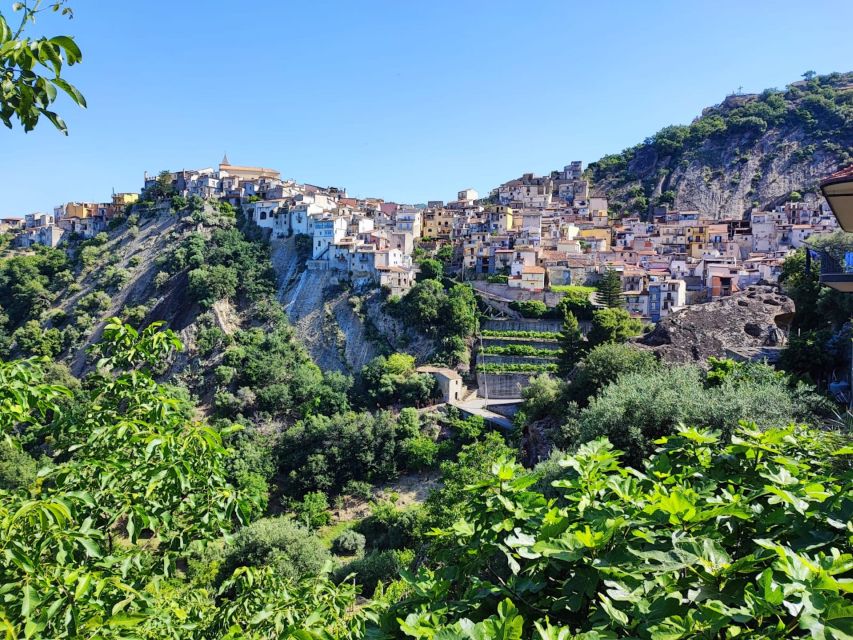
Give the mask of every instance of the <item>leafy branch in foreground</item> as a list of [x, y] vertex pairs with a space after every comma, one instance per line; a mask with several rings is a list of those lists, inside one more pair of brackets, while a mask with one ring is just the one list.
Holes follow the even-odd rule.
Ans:
[[553, 482], [559, 496], [553, 500], [530, 488], [538, 479], [511, 462], [495, 463], [490, 477], [469, 487], [462, 518], [450, 528], [433, 532], [441, 549], [433, 566], [404, 576], [412, 594], [383, 615], [383, 627], [394, 634], [398, 623], [406, 638], [514, 638], [549, 639], [636, 638], [677, 640], [691, 638], [853, 638], [851, 522], [853, 507], [849, 445], [833, 451], [838, 436], [793, 427], [762, 432], [745, 424], [725, 447], [715, 432], [686, 428], [658, 441], [659, 448], [640, 471], [622, 466], [619, 454], [605, 438], [590, 442], [562, 461], [564, 477]]
[[65, 0], [52, 1], [42, 7], [42, 0], [32, 2], [15, 2], [12, 10], [20, 13], [20, 21], [16, 29], [11, 26], [4, 15], [0, 12], [0, 119], [7, 128], [12, 128], [14, 119], [18, 120], [26, 132], [32, 131], [43, 115], [67, 136], [67, 127], [63, 119], [50, 108], [61, 91], [79, 106], [86, 107], [86, 100], [77, 88], [62, 77], [63, 66], [72, 66], [82, 61], [82, 53], [72, 37], [63, 35], [33, 39], [23, 35], [27, 27], [35, 23], [37, 16], [46, 11], [56, 12], [69, 17], [73, 15]]

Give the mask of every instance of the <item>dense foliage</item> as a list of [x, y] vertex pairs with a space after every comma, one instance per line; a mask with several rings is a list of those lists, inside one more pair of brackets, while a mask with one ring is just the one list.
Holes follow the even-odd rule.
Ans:
[[21, 124], [26, 132], [33, 131], [41, 117], [45, 117], [59, 130], [67, 135], [67, 128], [63, 119], [51, 107], [61, 91], [73, 102], [82, 107], [87, 105], [81, 92], [62, 76], [63, 68], [72, 66], [82, 61], [82, 52], [72, 37], [64, 35], [34, 39], [26, 36], [26, 29], [35, 22], [38, 14], [48, 10], [72, 17], [72, 12], [64, 0], [52, 0], [43, 6], [41, 0], [32, 3], [14, 2], [12, 10], [19, 13], [13, 24], [0, 12], [0, 113], [0, 119], [6, 127], [11, 128], [15, 119]]
[[[723, 445], [714, 431], [683, 428], [657, 442], [659, 449], [638, 470], [622, 466], [619, 453], [605, 438], [591, 442], [563, 460], [564, 476], [553, 483], [560, 495], [556, 502], [529, 488], [537, 480], [512, 463], [494, 464], [491, 476], [468, 488], [461, 519], [436, 534], [441, 548], [435, 566], [404, 576], [413, 594], [391, 608], [384, 625], [394, 638], [535, 638], [541, 640], [580, 638], [784, 638], [809, 634], [815, 638], [846, 638], [851, 632], [848, 574], [853, 563], [848, 529], [852, 507], [850, 465], [832, 466], [831, 443], [825, 434], [790, 428], [761, 432], [748, 425], [739, 430], [730, 445]], [[851, 455], [848, 447], [838, 455]]]
[[[794, 300], [796, 311], [793, 321], [791, 335], [783, 353], [781, 364], [785, 369], [808, 378], [820, 385], [825, 385], [836, 376], [842, 376], [849, 366], [850, 319], [853, 315], [853, 301], [850, 296], [820, 284], [819, 279], [820, 266], [818, 260], [812, 260], [807, 270], [805, 249], [800, 249], [783, 262], [780, 280], [784, 292]], [[850, 242], [850, 235], [840, 232], [821, 239], [820, 248], [830, 254], [847, 252]]]

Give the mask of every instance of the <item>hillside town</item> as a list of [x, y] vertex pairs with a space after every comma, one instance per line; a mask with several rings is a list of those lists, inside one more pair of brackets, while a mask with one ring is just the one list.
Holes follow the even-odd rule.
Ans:
[[758, 283], [776, 283], [784, 257], [805, 244], [810, 236], [834, 231], [838, 225], [827, 204], [815, 194], [792, 193], [788, 201], [769, 210], [753, 209], [747, 213], [713, 218], [698, 211], [653, 207], [646, 216], [612, 217], [605, 197], [594, 194], [578, 160], [544, 177], [529, 173], [504, 183], [483, 197], [474, 189], [461, 189], [453, 201], [430, 201], [425, 204], [401, 204], [377, 198], [351, 198], [345, 189], [302, 184], [283, 178], [277, 169], [232, 165], [226, 155], [218, 167], [145, 175], [141, 193], [116, 193], [105, 203], [68, 202], [51, 212], [0, 219], [0, 232], [12, 233], [16, 245], [25, 248], [35, 244], [57, 247], [73, 238], [86, 239], [108, 229], [111, 220], [126, 215], [160, 181], [167, 180], [176, 195], [224, 201], [242, 208], [245, 215], [274, 238], [303, 237], [311, 245], [307, 268], [335, 270], [337, 278], [359, 286], [380, 286], [392, 295], [403, 295], [413, 286], [418, 270], [417, 257], [449, 245], [452, 251], [451, 271], [496, 303], [537, 299], [553, 307], [568, 285], [593, 285], [608, 269], [620, 274], [626, 310], [636, 317], [655, 322], [683, 306], [720, 299]]

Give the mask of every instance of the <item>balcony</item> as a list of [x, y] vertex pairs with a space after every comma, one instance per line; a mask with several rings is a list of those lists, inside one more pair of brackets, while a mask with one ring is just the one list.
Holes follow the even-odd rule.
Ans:
[[842, 292], [853, 292], [853, 251], [848, 251], [843, 254], [822, 250], [814, 252], [818, 254], [820, 261], [820, 282], [825, 285]]

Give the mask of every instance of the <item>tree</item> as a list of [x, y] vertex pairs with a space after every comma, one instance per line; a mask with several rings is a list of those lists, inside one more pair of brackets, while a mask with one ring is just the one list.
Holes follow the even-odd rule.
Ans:
[[814, 79], [817, 74], [814, 70], [807, 70], [807, 71], [803, 73], [801, 77], [803, 77], [806, 81], [810, 81]]
[[0, 118], [5, 126], [11, 129], [15, 119], [21, 124], [26, 132], [33, 131], [42, 116], [46, 118], [58, 129], [67, 136], [67, 127], [63, 119], [55, 112], [50, 109], [60, 90], [79, 106], [86, 107], [85, 99], [79, 90], [62, 77], [63, 66], [72, 66], [82, 61], [82, 53], [72, 37], [64, 35], [34, 39], [25, 36], [26, 28], [35, 22], [38, 15], [49, 10], [71, 18], [73, 12], [64, 0], [52, 1], [42, 6], [42, 0], [35, 0], [32, 5], [26, 2], [16, 2], [13, 6], [13, 11], [20, 12], [20, 20], [17, 28], [11, 27], [4, 15], [0, 12]]
[[[216, 430], [188, 419], [186, 407], [151, 377], [149, 367], [168, 358], [181, 345], [173, 332], [160, 332], [156, 324], [140, 332], [113, 319], [104, 329], [104, 338], [95, 351], [99, 373], [90, 379], [84, 396], [72, 412], [61, 410], [73, 393], [65, 385], [48, 383], [42, 365], [34, 360], [0, 364], [0, 433], [25, 432], [29, 438], [50, 441], [57, 456], [40, 471], [38, 480], [26, 491], [0, 492], [0, 546], [11, 551], [0, 559], [0, 580], [19, 596], [3, 603], [3, 625], [11, 637], [37, 636], [56, 638], [79, 637], [84, 628], [98, 627], [109, 635], [126, 624], [149, 619], [156, 598], [148, 586], [175, 575], [177, 563], [185, 560], [191, 546], [219, 537], [244, 516], [243, 499], [224, 478], [225, 449]], [[76, 597], [70, 598], [62, 585], [74, 585]]]
[[542, 373], [531, 378], [528, 383], [522, 390], [523, 403], [522, 410], [525, 418], [530, 421], [537, 420], [552, 414], [554, 406], [559, 397], [561, 389], [561, 381], [546, 373]]
[[648, 351], [641, 350], [627, 344], [605, 343], [591, 349], [577, 366], [574, 377], [566, 389], [566, 399], [584, 406], [606, 386], [617, 380], [619, 376], [630, 373], [640, 373], [647, 374], [653, 372], [658, 366], [654, 355]]
[[622, 288], [621, 277], [618, 271], [608, 269], [602, 276], [597, 285], [598, 292], [597, 297], [598, 302], [610, 308], [621, 308], [624, 304], [624, 299], [622, 295]]
[[237, 273], [233, 268], [222, 265], [216, 265], [209, 267], [200, 267], [189, 272], [189, 294], [204, 307], [210, 307], [217, 301], [234, 297], [237, 291], [238, 280]]
[[419, 266], [420, 272], [418, 278], [421, 280], [427, 280], [429, 279], [440, 280], [443, 275], [443, 264], [439, 260], [428, 258], [419, 262]]
[[564, 319], [561, 330], [559, 342], [560, 346], [559, 361], [559, 370], [562, 375], [566, 376], [573, 370], [575, 366], [580, 360], [586, 348], [586, 342], [580, 329], [579, 324], [577, 319], [571, 311], [564, 310]]
[[438, 488], [431, 491], [426, 501], [427, 521], [434, 527], [450, 526], [462, 512], [464, 499], [466, 494], [465, 488], [488, 477], [491, 467], [497, 460], [514, 458], [515, 450], [507, 445], [503, 437], [497, 432], [488, 432], [482, 439], [462, 447], [456, 460], [443, 462], [441, 466], [441, 482]]
[[239, 567], [260, 567], [269, 566], [279, 575], [292, 578], [318, 575], [329, 558], [328, 552], [316, 535], [287, 516], [261, 519], [238, 531], [235, 536], [234, 543], [225, 556], [220, 573], [220, 580], [228, 577]]
[[628, 312], [620, 308], [605, 308], [594, 312], [590, 331], [586, 336], [591, 347], [607, 343], [617, 343], [624, 342], [642, 333], [643, 324], [641, 320], [632, 318]]
[[298, 520], [311, 529], [316, 529], [326, 525], [330, 522], [331, 518], [328, 501], [324, 493], [317, 491], [306, 493], [301, 501], [295, 501], [290, 504]]
[[440, 281], [427, 279], [417, 282], [414, 286], [404, 297], [402, 306], [405, 316], [405, 320], [413, 325], [422, 329], [430, 335], [435, 335], [441, 323], [440, 318], [440, 312], [446, 300], [446, 294]]
[[805, 423], [814, 421], [818, 413], [827, 410], [826, 402], [810, 389], [793, 384], [785, 378], [767, 374], [766, 370], [746, 369], [746, 375], [732, 375], [717, 386], [707, 386], [706, 376], [695, 366], [658, 367], [653, 370], [624, 373], [608, 384], [577, 415], [568, 417], [558, 446], [568, 449], [602, 436], [626, 451], [626, 459], [637, 464], [644, 455], [649, 455], [655, 450], [657, 438], [674, 433], [678, 424], [702, 424], [719, 431], [724, 440], [728, 439], [741, 421], [754, 422], [759, 428], [768, 428], [778, 424]]

